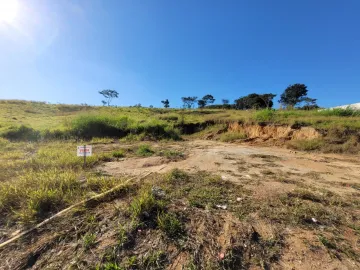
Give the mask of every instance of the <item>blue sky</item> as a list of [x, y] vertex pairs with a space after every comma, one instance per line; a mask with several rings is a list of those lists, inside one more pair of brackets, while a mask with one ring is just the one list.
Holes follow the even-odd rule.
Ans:
[[119, 93], [119, 99], [113, 102], [117, 105], [133, 105], [140, 102], [143, 106], [161, 106], [160, 100], [169, 98], [171, 107], [180, 107], [182, 96], [201, 96], [210, 93], [219, 101], [223, 98], [232, 100], [253, 92], [263, 93], [272, 92], [280, 95], [289, 84], [303, 83], [308, 86], [310, 96], [318, 99], [321, 106], [329, 106], [360, 102], [360, 0], [303, 0], [299, 1], [279, 0], [238, 0], [234, 1], [186, 0], [154, 0], [150, 1], [120, 0], [5, 0], [18, 2], [16, 15], [10, 22], [0, 18], [0, 99], [22, 99], [66, 103], [76, 103], [101, 104], [101, 98], [97, 91], [104, 89], [116, 89]]

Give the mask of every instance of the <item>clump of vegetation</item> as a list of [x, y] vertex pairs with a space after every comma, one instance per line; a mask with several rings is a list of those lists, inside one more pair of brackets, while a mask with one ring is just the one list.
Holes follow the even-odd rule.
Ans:
[[122, 150], [113, 151], [112, 154], [112, 156], [116, 158], [121, 158], [125, 157], [125, 155], [124, 150], [120, 149]]
[[177, 218], [175, 214], [171, 213], [165, 213], [163, 212], [158, 215], [157, 220], [158, 226], [160, 230], [164, 231], [166, 235], [170, 238], [175, 239], [181, 237], [184, 233], [183, 225], [179, 219]]
[[133, 199], [130, 205], [129, 211], [132, 218], [133, 219], [138, 219], [141, 221], [145, 221], [143, 222], [149, 221], [150, 223], [155, 220], [159, 213], [165, 209], [165, 203], [163, 200], [159, 200], [155, 198], [150, 189], [144, 189]]
[[300, 140], [292, 140], [288, 142], [287, 146], [290, 148], [303, 151], [310, 151], [319, 150], [323, 147], [325, 143], [323, 139], [311, 139], [305, 140], [307, 139], [304, 139]]
[[171, 150], [164, 150], [159, 153], [160, 156], [164, 156], [168, 159], [174, 161], [179, 160], [184, 158], [184, 153], [180, 152], [181, 151]]
[[269, 122], [273, 120], [275, 115], [275, 112], [272, 110], [266, 109], [264, 110], [258, 111], [256, 112], [254, 117], [257, 121], [262, 122]]
[[167, 258], [166, 254], [162, 251], [153, 251], [155, 252], [151, 252], [144, 258], [143, 259], [141, 264], [142, 268], [143, 269], [147, 269], [158, 270], [165, 269], [165, 266], [167, 262]]
[[137, 151], [136, 152], [137, 155], [142, 156], [150, 156], [154, 154], [154, 152], [151, 148], [150, 145], [146, 144], [143, 144], [139, 146]]
[[96, 241], [96, 234], [92, 233], [86, 233], [82, 238], [83, 242], [83, 246], [85, 250], [89, 249], [95, 245]]
[[40, 139], [41, 135], [40, 131], [34, 130], [33, 128], [23, 125], [19, 125], [21, 126], [15, 126], [11, 127], [5, 132], [3, 132], [2, 136], [7, 139], [18, 141], [22, 140], [23, 141], [36, 141]]
[[241, 132], [236, 132], [237, 131], [233, 132], [228, 132], [221, 134], [220, 139], [220, 141], [225, 142], [230, 142], [238, 140], [243, 140], [247, 138], [247, 136], [246, 134]]
[[165, 178], [166, 180], [173, 183], [180, 183], [188, 180], [189, 179], [189, 175], [185, 172], [177, 168], [176, 168], [172, 170], [165, 176]]

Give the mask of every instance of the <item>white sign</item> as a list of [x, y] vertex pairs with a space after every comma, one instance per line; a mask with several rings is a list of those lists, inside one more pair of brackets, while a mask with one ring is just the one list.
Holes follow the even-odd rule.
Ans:
[[81, 156], [82, 157], [87, 156], [91, 156], [92, 154], [92, 147], [91, 145], [88, 145], [84, 146], [77, 146], [77, 156]]

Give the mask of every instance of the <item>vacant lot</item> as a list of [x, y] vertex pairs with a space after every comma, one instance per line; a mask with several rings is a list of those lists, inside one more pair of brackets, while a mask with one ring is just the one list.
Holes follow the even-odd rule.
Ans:
[[[360, 269], [360, 161], [359, 116], [348, 111], [324, 112], [288, 111], [170, 110], [139, 108], [114, 108], [62, 105], [17, 101], [5, 101], [0, 104], [1, 115], [0, 124], [0, 269], [257, 269]], [[76, 156], [76, 145], [93, 144], [93, 153], [83, 168], [83, 159]], [[33, 229], [38, 224], [65, 209], [69, 209], [49, 221]]]
[[[137, 176], [106, 198], [79, 206], [24, 237], [1, 249], [2, 269], [24, 269], [31, 266], [35, 269], [192, 269], [313, 269], [354, 269], [360, 266], [360, 210], [360, 165], [356, 157], [305, 153], [271, 147], [265, 148], [196, 140], [194, 141], [151, 143], [146, 145], [141, 143], [127, 144], [111, 143], [95, 145], [94, 152], [109, 158], [92, 164], [93, 168], [84, 174], [73, 167], [74, 178], [73, 191], [79, 196], [70, 199], [73, 204], [81, 197], [86, 198], [122, 183], [131, 176]], [[39, 221], [52, 213], [44, 211], [39, 214], [24, 220], [22, 216], [9, 214], [9, 220], [20, 220], [25, 223], [34, 219]], [[15, 235], [14, 226], [3, 225], [3, 241]], [[25, 196], [20, 212], [27, 205], [32, 205]], [[64, 208], [71, 204], [69, 200], [60, 201]]]

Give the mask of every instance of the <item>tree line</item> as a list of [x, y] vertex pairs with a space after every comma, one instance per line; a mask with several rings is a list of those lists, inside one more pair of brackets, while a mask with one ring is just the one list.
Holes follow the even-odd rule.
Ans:
[[[222, 99], [222, 104], [214, 104], [215, 98], [210, 94], [205, 95], [200, 99], [196, 96], [181, 97], [183, 104], [183, 108], [189, 109], [194, 108], [197, 103], [199, 109], [206, 108], [213, 108], [236, 109], [240, 110], [255, 109], [268, 109], [272, 108], [274, 104], [273, 100], [277, 94], [269, 93], [262, 94], [253, 93], [243, 96], [235, 100], [232, 105], [228, 99]], [[317, 100], [307, 96], [308, 90], [306, 85], [297, 83], [298, 84], [289, 85], [280, 96], [279, 102], [283, 107], [290, 108], [302, 105], [300, 108], [309, 110], [319, 108], [316, 102]], [[102, 102], [104, 106], [106, 105], [110, 106], [111, 101], [115, 98], [118, 98], [119, 93], [116, 90], [107, 90], [98, 91], [104, 98]], [[170, 107], [170, 101], [166, 99], [161, 101], [165, 109]], [[141, 107], [141, 104], [136, 104], [135, 107]]]

